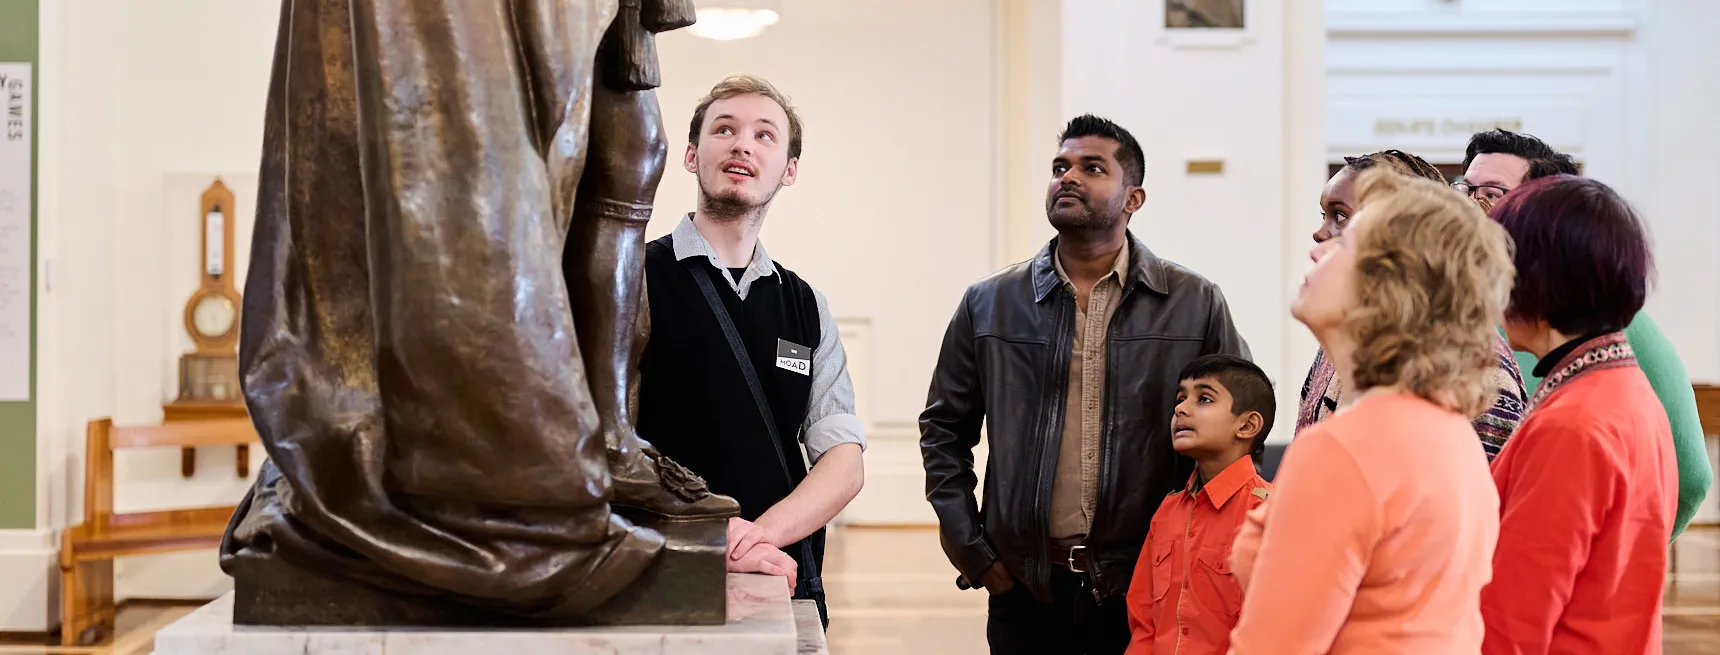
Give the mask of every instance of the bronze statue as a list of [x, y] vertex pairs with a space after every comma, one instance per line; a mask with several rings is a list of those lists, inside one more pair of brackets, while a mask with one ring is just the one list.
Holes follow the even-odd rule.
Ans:
[[[259, 201], [241, 331], [240, 358], [246, 402], [271, 459], [227, 530], [221, 565], [237, 581], [236, 620], [242, 623], [580, 624], [594, 622], [720, 622], [723, 519], [739, 512], [734, 500], [708, 493], [699, 477], [658, 455], [634, 432], [628, 395], [647, 328], [641, 317], [643, 232], [667, 153], [654, 91], [659, 82], [652, 35], [693, 23], [689, 0], [283, 0], [266, 115]], [[709, 611], [713, 579], [718, 612]]]
[[[573, 302], [580, 347], [592, 384], [602, 433], [609, 448], [617, 503], [664, 515], [721, 518], [738, 515], [740, 506], [728, 497], [706, 494], [695, 501], [663, 493], [658, 471], [660, 456], [637, 435], [632, 417], [637, 392], [636, 375], [648, 332], [649, 312], [643, 305], [645, 231], [668, 152], [655, 90], [660, 84], [653, 34], [692, 25], [695, 16], [689, 0], [621, 0], [620, 13], [602, 39], [597, 52], [597, 82], [591, 89], [589, 148], [591, 154], [580, 176], [572, 226], [564, 253], [564, 274]], [[669, 462], [671, 478], [692, 475]]]

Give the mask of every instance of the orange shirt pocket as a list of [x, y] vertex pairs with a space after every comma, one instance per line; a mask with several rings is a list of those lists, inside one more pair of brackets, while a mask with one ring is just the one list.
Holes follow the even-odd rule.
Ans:
[[1175, 544], [1175, 539], [1158, 539], [1151, 544], [1152, 550], [1152, 600], [1155, 608], [1164, 601], [1173, 581], [1180, 578], [1172, 567], [1172, 555]]
[[1202, 608], [1234, 626], [1239, 617], [1242, 603], [1242, 590], [1234, 575], [1230, 548], [1213, 545], [1201, 547], [1197, 554], [1195, 566], [1191, 567], [1191, 578], [1189, 587]]

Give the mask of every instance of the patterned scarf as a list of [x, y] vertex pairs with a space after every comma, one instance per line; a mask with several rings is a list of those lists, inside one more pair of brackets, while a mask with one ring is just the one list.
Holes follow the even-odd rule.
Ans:
[[[1497, 390], [1492, 406], [1471, 421], [1489, 461], [1496, 456], [1514, 433], [1525, 413], [1524, 404], [1527, 392], [1512, 352], [1502, 336], [1495, 335], [1493, 346], [1497, 365], [1487, 373], [1487, 379]], [[1295, 429], [1297, 434], [1334, 414], [1341, 403], [1344, 391], [1342, 381], [1337, 378], [1335, 368], [1321, 349], [1317, 355], [1303, 386]]]
[[1323, 349], [1317, 351], [1315, 360], [1301, 390], [1301, 400], [1294, 434], [1298, 434], [1307, 428], [1325, 419], [1335, 412], [1341, 398], [1341, 385], [1336, 378], [1334, 365], [1326, 358]]
[[1588, 372], [1636, 365], [1636, 358], [1623, 332], [1616, 332], [1589, 339], [1561, 359], [1550, 375], [1546, 376], [1528, 403], [1526, 416], [1532, 413], [1536, 407], [1560, 387]]

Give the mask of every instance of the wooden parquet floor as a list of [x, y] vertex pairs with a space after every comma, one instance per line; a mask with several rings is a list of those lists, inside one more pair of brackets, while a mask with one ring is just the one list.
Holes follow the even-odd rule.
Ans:
[[[986, 602], [982, 592], [957, 590], [954, 572], [944, 559], [935, 531], [922, 528], [881, 529], [848, 528], [835, 531], [829, 544], [825, 577], [833, 621], [828, 635], [831, 652], [836, 655], [982, 655], [988, 652], [984, 636]], [[1693, 527], [1676, 543], [1677, 566], [1668, 588], [1664, 618], [1666, 655], [1720, 655], [1720, 526]], [[147, 655], [153, 651], [153, 633], [194, 608], [190, 605], [175, 606], [128, 605], [119, 612], [119, 635], [104, 645], [65, 649], [36, 642], [0, 641], [0, 655]]]

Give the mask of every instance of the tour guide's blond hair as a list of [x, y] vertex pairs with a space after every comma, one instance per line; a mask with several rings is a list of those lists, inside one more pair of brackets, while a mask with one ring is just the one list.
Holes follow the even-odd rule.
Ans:
[[1358, 181], [1358, 229], [1345, 235], [1355, 252], [1359, 306], [1348, 314], [1348, 325], [1358, 345], [1353, 358], [1355, 389], [1397, 385], [1436, 404], [1474, 418], [1492, 404], [1497, 391], [1485, 379], [1489, 370], [1499, 364], [1493, 345], [1506, 308], [1515, 275], [1510, 236], [1470, 200], [1441, 183], [1384, 170], [1365, 171]]
[[721, 81], [699, 102], [692, 116], [688, 139], [695, 147], [699, 144], [701, 133], [707, 110], [714, 102], [744, 95], [761, 95], [774, 101], [781, 106], [787, 116], [789, 137], [789, 158], [794, 159], [800, 158], [802, 146], [802, 125], [798, 113], [786, 97], [765, 79], [751, 75], [734, 75]]

